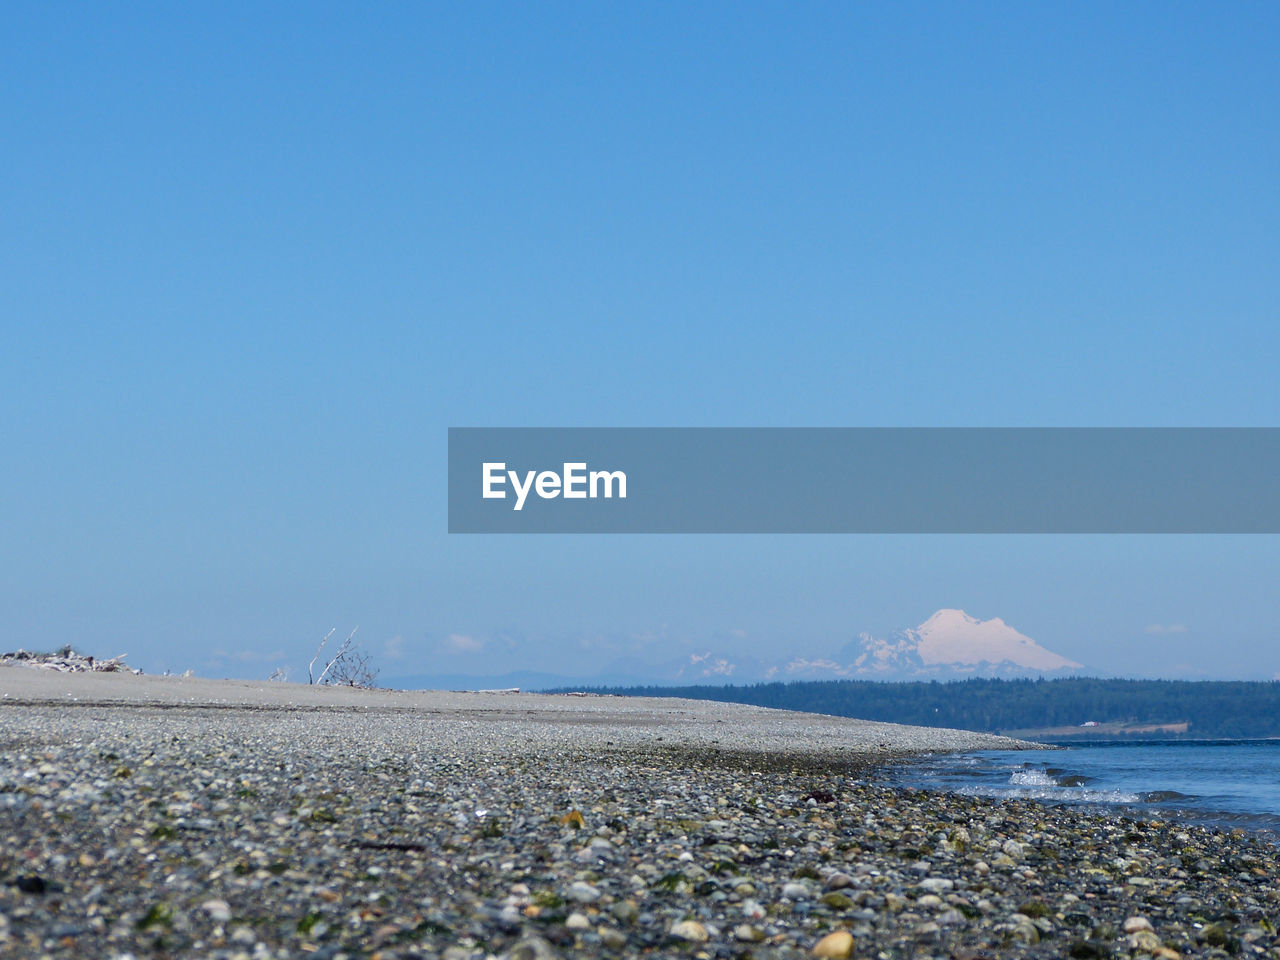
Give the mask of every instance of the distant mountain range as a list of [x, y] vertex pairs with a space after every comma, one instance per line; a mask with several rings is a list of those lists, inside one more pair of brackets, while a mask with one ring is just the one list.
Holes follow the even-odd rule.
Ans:
[[469, 689], [515, 687], [527, 689], [648, 684], [729, 684], [817, 679], [944, 680], [977, 677], [1060, 677], [1081, 670], [1083, 665], [1043, 647], [998, 618], [982, 621], [956, 609], [941, 609], [916, 627], [896, 631], [887, 638], [877, 638], [865, 633], [843, 647], [834, 658], [797, 656], [773, 661], [723, 651], [703, 650], [658, 663], [627, 660], [589, 677], [525, 671], [489, 676], [424, 674], [384, 678], [385, 684], [403, 688]]

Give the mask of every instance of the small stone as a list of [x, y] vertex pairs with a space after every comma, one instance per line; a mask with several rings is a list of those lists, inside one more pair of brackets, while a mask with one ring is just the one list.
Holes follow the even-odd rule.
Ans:
[[839, 872], [835, 872], [826, 879], [825, 886], [827, 890], [838, 890], [847, 888], [856, 885], [853, 879], [848, 873]]
[[505, 956], [505, 960], [557, 960], [558, 955], [545, 940], [537, 936], [531, 936], [519, 940]]
[[709, 936], [708, 931], [701, 923], [686, 920], [673, 924], [669, 932], [671, 937], [697, 943], [707, 942]]
[[1110, 947], [1094, 940], [1075, 940], [1067, 950], [1067, 955], [1076, 960], [1108, 960], [1113, 956]]
[[760, 942], [765, 938], [765, 934], [763, 930], [756, 926], [749, 924], [742, 924], [735, 927], [733, 931], [734, 939], [740, 942]]
[[836, 931], [825, 936], [816, 943], [812, 950], [812, 956], [820, 958], [834, 958], [834, 960], [846, 960], [851, 956], [854, 945], [853, 936], [847, 931]]
[[980, 860], [974, 864], [974, 872], [981, 876], [987, 875], [990, 871], [990, 865], [984, 861]]
[[49, 888], [49, 884], [41, 877], [37, 875], [26, 875], [18, 878], [12, 883], [21, 892], [31, 894], [44, 894]]
[[1211, 924], [1206, 926], [1200, 931], [1198, 936], [1211, 946], [1218, 947], [1224, 947], [1228, 940], [1225, 930], [1219, 924]]
[[246, 926], [240, 926], [235, 929], [231, 935], [230, 939], [234, 942], [247, 945], [256, 943], [256, 937], [253, 930]]
[[622, 923], [631, 924], [635, 922], [639, 916], [639, 910], [637, 905], [633, 902], [624, 900], [616, 902], [610, 907], [610, 911], [615, 919]]
[[1161, 942], [1152, 930], [1139, 930], [1128, 935], [1127, 941], [1131, 951], [1152, 953], [1161, 947]]
[[602, 943], [607, 947], [620, 950], [627, 945], [627, 938], [626, 934], [616, 928], [608, 926], [601, 926], [598, 932]]
[[590, 921], [583, 913], [575, 911], [568, 916], [565, 922], [566, 929], [577, 931], [584, 931], [592, 929]]
[[1012, 932], [1013, 938], [1029, 944], [1034, 944], [1039, 942], [1040, 934], [1037, 928], [1030, 921], [1018, 923]]
[[600, 898], [601, 894], [600, 890], [592, 885], [582, 881], [575, 881], [570, 887], [568, 893], [568, 898], [580, 903], [590, 903], [594, 902]]
[[803, 900], [809, 898], [809, 889], [805, 884], [796, 882], [789, 882], [783, 885], [781, 892], [781, 897], [792, 900]]
[[219, 899], [211, 899], [201, 903], [201, 909], [214, 921], [220, 923], [225, 923], [231, 919], [231, 913], [229, 904], [225, 900]]
[[1153, 927], [1149, 920], [1144, 917], [1138, 916], [1131, 916], [1124, 921], [1123, 926], [1124, 933], [1129, 934], [1141, 931], [1152, 931]]
[[1008, 839], [1002, 844], [1001, 849], [1004, 854], [1015, 861], [1023, 858], [1025, 853], [1023, 845], [1015, 839]]
[[947, 892], [953, 889], [955, 884], [953, 880], [939, 877], [929, 877], [920, 881], [918, 885], [920, 888], [932, 893], [938, 893]]
[[819, 902], [833, 909], [840, 910], [846, 910], [851, 909], [854, 905], [853, 901], [846, 895], [839, 892], [834, 891], [825, 894], [821, 897]]

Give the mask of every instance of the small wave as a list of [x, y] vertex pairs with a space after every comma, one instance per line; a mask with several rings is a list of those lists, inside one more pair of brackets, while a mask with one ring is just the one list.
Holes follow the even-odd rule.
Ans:
[[1254, 829], [1280, 830], [1280, 815], [1265, 813], [1251, 813], [1234, 811], [1192, 810], [1179, 811], [1187, 816], [1210, 824], [1228, 827], [1241, 826]]
[[1185, 802], [1198, 800], [1197, 796], [1182, 793], [1177, 791], [1169, 790], [1161, 790], [1159, 791], [1153, 791], [1142, 794], [1141, 798], [1143, 802], [1156, 803], [1179, 801]]
[[966, 758], [935, 756], [928, 765], [903, 767], [906, 783], [972, 796], [1033, 801], [1056, 807], [1109, 808], [1124, 816], [1165, 820], [1220, 829], [1244, 828], [1280, 845], [1280, 740], [1266, 743], [1266, 757], [1241, 756], [1241, 749], [1263, 749], [1230, 741], [1213, 744], [1108, 744], [1104, 746], [1074, 746], [1070, 751], [1041, 754], [982, 752]]
[[1027, 799], [1060, 804], [1131, 804], [1141, 802], [1138, 794], [1117, 789], [1109, 790], [1077, 788], [1064, 788], [1056, 786], [987, 787], [966, 787], [956, 791], [965, 795], [998, 798]]
[[1013, 771], [1008, 782], [1012, 785], [1034, 787], [1060, 787], [1060, 783], [1043, 770], [1023, 768]]
[[1092, 803], [1139, 803], [1139, 794], [1117, 789], [1108, 790], [1086, 789], [1080, 789], [1081, 800]]
[[1138, 806], [1128, 808], [1137, 817], [1152, 816], [1172, 819], [1216, 829], [1233, 829], [1242, 828], [1253, 832], [1270, 843], [1280, 845], [1280, 814], [1252, 813], [1183, 807], [1163, 808], [1157, 811]]

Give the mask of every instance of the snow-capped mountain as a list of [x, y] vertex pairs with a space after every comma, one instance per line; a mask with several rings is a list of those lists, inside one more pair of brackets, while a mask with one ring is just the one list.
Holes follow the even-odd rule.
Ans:
[[887, 639], [877, 638], [865, 633], [843, 649], [841, 658], [849, 662], [844, 676], [891, 679], [915, 677], [1012, 676], [1063, 673], [1079, 669], [1082, 665], [1041, 646], [1000, 619], [978, 620], [961, 610], [942, 609], [916, 628], [896, 631]]
[[412, 688], [477, 689], [487, 687], [519, 687], [527, 688], [653, 685], [715, 685], [843, 679], [899, 680], [992, 677], [1059, 676], [1080, 669], [1082, 665], [1041, 646], [1000, 619], [979, 620], [960, 610], [942, 609], [915, 628], [896, 631], [887, 638], [877, 638], [865, 633], [833, 656], [807, 651], [779, 659], [755, 656], [738, 650], [706, 647], [662, 660], [633, 657], [616, 660], [597, 673], [578, 675], [520, 672], [499, 676], [428, 675], [394, 678], [400, 685]]
[[773, 661], [726, 650], [701, 650], [663, 663], [631, 664], [644, 670], [647, 680], [661, 684], [752, 684], [759, 681], [829, 680], [950, 680], [967, 677], [1017, 677], [1062, 676], [1081, 668], [1079, 663], [1046, 649], [998, 618], [979, 620], [964, 611], [938, 611], [917, 627], [894, 631], [888, 638], [862, 634], [833, 657], [807, 653]]
[[863, 633], [834, 656], [805, 653], [774, 661], [725, 650], [701, 650], [661, 664], [648, 664], [645, 671], [655, 682], [685, 684], [713, 684], [835, 679], [952, 679], [970, 677], [1063, 675], [1079, 669], [1082, 665], [1045, 648], [998, 618], [980, 621], [961, 610], [943, 608], [916, 627], [893, 632], [887, 639]]

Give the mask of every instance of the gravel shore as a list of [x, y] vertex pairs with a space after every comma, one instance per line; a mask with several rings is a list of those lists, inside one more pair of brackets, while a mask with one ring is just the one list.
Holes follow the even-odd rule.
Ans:
[[396, 693], [106, 674], [66, 675], [0, 667], [0, 957], [383, 957], [514, 958], [622, 956], [771, 957], [1195, 956], [1280, 955], [1274, 924], [1280, 909], [1280, 851], [1252, 836], [1158, 823], [1137, 823], [1039, 806], [889, 789], [875, 783], [875, 763], [920, 751], [1017, 748], [1003, 738], [690, 701], [498, 694]]

